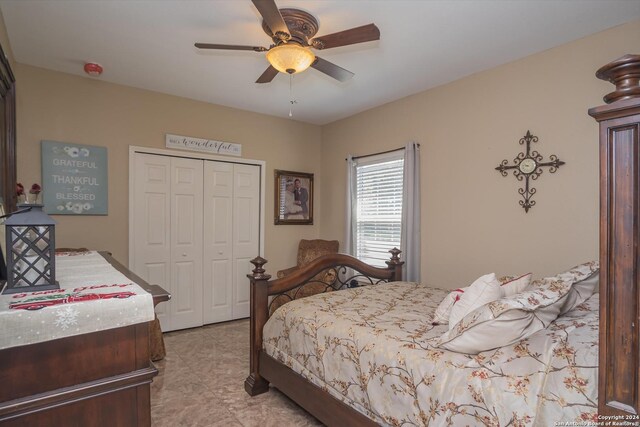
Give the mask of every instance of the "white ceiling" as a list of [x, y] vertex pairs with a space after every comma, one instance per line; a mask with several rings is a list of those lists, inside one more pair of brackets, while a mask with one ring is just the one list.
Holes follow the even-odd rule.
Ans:
[[[564, 43], [640, 18], [640, 0], [375, 0], [276, 0], [279, 7], [295, 7], [312, 13], [320, 22], [319, 36], [374, 22], [379, 27], [382, 40], [322, 51], [319, 56], [355, 73], [351, 80], [341, 83], [313, 69], [294, 76], [294, 120], [322, 125], [359, 112]], [[182, 1], [160, 0], [48, 0], [0, 0], [0, 5], [16, 62], [81, 75], [84, 62], [93, 61], [104, 65], [102, 80], [281, 117], [289, 117], [289, 77], [280, 73], [270, 85], [254, 83], [268, 65], [264, 54], [248, 51], [200, 51], [193, 46], [193, 42], [269, 46], [270, 40], [261, 28], [261, 17], [250, 0]]]

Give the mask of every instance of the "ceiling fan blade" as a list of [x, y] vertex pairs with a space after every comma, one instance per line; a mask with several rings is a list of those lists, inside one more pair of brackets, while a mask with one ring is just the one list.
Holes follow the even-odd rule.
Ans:
[[278, 73], [278, 70], [273, 67], [274, 66], [269, 66], [258, 79], [255, 83], [267, 83], [271, 82]]
[[251, 0], [256, 7], [266, 23], [269, 27], [274, 35], [279, 31], [289, 36], [289, 30], [274, 0]]
[[195, 47], [201, 49], [209, 49], [232, 50], [250, 50], [258, 52], [263, 52], [269, 50], [265, 48], [258, 46], [231, 45], [221, 44], [199, 43], [194, 43]]
[[310, 66], [313, 68], [321, 72], [342, 82], [346, 81], [353, 77], [355, 74], [328, 61], [316, 56], [316, 61]]
[[312, 46], [317, 49], [326, 49], [377, 40], [380, 40], [380, 32], [377, 26], [374, 23], [370, 24], [319, 37], [312, 40]]

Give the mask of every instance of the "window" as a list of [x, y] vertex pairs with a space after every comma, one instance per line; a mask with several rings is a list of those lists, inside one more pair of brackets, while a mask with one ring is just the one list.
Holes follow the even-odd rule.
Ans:
[[401, 239], [401, 227], [402, 213], [404, 152], [401, 150], [381, 155], [354, 160], [352, 183], [353, 183], [353, 251], [356, 258], [375, 266], [386, 267], [385, 261], [390, 259], [389, 248], [400, 247]]

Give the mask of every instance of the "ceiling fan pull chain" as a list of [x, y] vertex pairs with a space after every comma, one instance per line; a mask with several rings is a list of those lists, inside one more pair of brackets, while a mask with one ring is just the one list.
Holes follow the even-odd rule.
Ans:
[[290, 106], [289, 117], [292, 117], [293, 115], [293, 110], [292, 112], [294, 102], [296, 101], [293, 98], [292, 88], [292, 84], [293, 74], [289, 74], [290, 78], [289, 86], [290, 98]]

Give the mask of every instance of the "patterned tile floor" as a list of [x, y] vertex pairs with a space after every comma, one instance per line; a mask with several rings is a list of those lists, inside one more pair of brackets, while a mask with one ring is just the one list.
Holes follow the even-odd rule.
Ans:
[[164, 337], [167, 354], [165, 359], [155, 363], [160, 373], [154, 380], [151, 387], [151, 414], [153, 427], [204, 426], [255, 427], [321, 426], [321, 424], [276, 389], [255, 397], [250, 397], [244, 390], [244, 381], [249, 371], [249, 320], [241, 320], [181, 331], [166, 333]]

